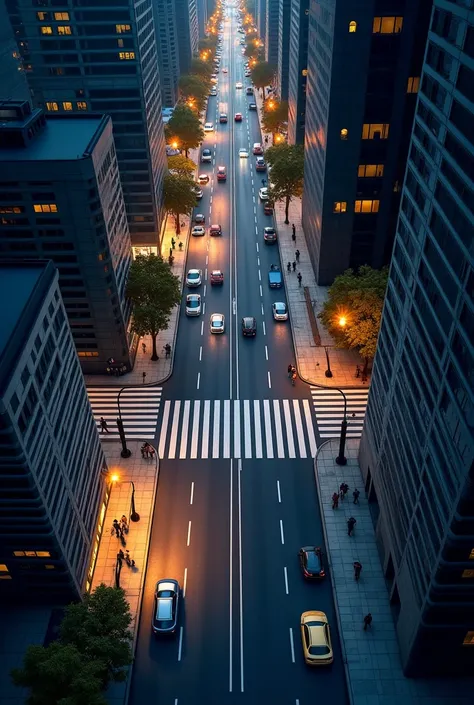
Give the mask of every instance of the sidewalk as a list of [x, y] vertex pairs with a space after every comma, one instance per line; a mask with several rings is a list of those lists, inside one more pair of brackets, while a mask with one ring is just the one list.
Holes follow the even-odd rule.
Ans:
[[[121, 443], [103, 444], [110, 475], [116, 474], [119, 478], [112, 488], [104, 522], [104, 526], [92, 582], [92, 591], [101, 583], [111, 586], [115, 586], [115, 569], [118, 551], [129, 549], [131, 558], [136, 562], [135, 568], [129, 568], [124, 560], [120, 575], [120, 585], [125, 591], [133, 619], [131, 627], [134, 635], [133, 652], [135, 648], [147, 562], [155, 498], [159, 474], [159, 459], [143, 459], [140, 452], [141, 441], [128, 442], [132, 454], [130, 458], [124, 459], [120, 456]], [[134, 493], [135, 507], [140, 517], [138, 522], [129, 522], [129, 532], [125, 537], [127, 545], [123, 548], [121, 542], [111, 531], [114, 519], [120, 520], [124, 513], [129, 520], [131, 506], [132, 488], [131, 482], [134, 482]], [[111, 684], [106, 693], [107, 700], [112, 705], [123, 705], [127, 702], [129, 681]]]
[[[470, 686], [458, 679], [408, 679], [403, 674], [400, 662], [398, 643], [386, 586], [377, 548], [374, 529], [364, 489], [364, 484], [357, 459], [359, 443], [358, 439], [348, 439], [346, 443], [347, 466], [341, 467], [334, 462], [339, 450], [339, 438], [325, 442], [318, 450], [314, 467], [332, 586], [351, 705], [399, 705], [403, 700], [403, 705], [467, 705], [472, 702], [472, 681]], [[350, 487], [348, 494], [337, 510], [332, 510], [331, 496], [344, 480]], [[354, 580], [353, 563], [357, 559], [363, 565], [359, 583]], [[357, 521], [353, 537], [348, 536], [346, 521], [352, 515]], [[372, 627], [363, 632], [363, 617], [370, 612], [373, 617]], [[352, 493], [355, 487], [360, 490], [359, 505], [354, 505]]]
[[[295, 198], [290, 202], [289, 213], [289, 224], [285, 225], [285, 205], [283, 201], [275, 204], [275, 220], [289, 310], [299, 376], [307, 382], [328, 387], [367, 387], [371, 381], [364, 383], [355, 377], [356, 365], [363, 367], [364, 361], [357, 351], [337, 349], [333, 339], [317, 317], [321, 311], [328, 294], [328, 287], [317, 286], [301, 222], [301, 198]], [[309, 290], [310, 298], [321, 340], [321, 345], [316, 345], [313, 337], [310, 319], [304, 294], [305, 287]], [[300, 250], [300, 260], [295, 272], [288, 273], [286, 267], [287, 262], [294, 262], [296, 249]], [[260, 121], [262, 106], [261, 91], [254, 90]], [[333, 376], [328, 378], [325, 374], [327, 363], [325, 346], [328, 353]], [[272, 144], [272, 135], [262, 131], [263, 145], [268, 135], [268, 145]], [[292, 223], [296, 229], [296, 242], [292, 242]], [[302, 273], [302, 286], [300, 287], [297, 278], [298, 271]]]

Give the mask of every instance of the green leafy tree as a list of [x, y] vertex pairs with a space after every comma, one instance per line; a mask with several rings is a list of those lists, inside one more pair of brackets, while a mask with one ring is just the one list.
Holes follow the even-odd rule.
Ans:
[[288, 122], [288, 101], [283, 101], [279, 102], [274, 99], [268, 99], [265, 104], [262, 119], [262, 124], [264, 131], [272, 133], [275, 141], [275, 134], [279, 132], [282, 127]]
[[271, 167], [271, 182], [269, 188], [271, 201], [285, 200], [285, 223], [289, 224], [288, 210], [289, 212], [289, 205], [293, 197], [298, 197], [302, 195], [303, 188], [304, 166], [304, 150], [303, 145], [289, 145], [285, 143], [280, 145], [273, 146], [266, 150], [265, 155], [267, 161]]
[[359, 268], [358, 272], [349, 269], [335, 279], [328, 292], [328, 298], [319, 317], [335, 339], [337, 347], [349, 349], [357, 349], [365, 360], [364, 371], [366, 375], [369, 361], [375, 357], [376, 348], [388, 278], [388, 267], [377, 271], [366, 265]]
[[196, 167], [196, 163], [192, 160], [188, 158], [183, 155], [177, 155], [168, 157], [168, 167], [169, 171], [176, 175], [184, 177], [192, 178]]
[[127, 293], [133, 304], [133, 310], [132, 329], [140, 336], [151, 334], [153, 347], [151, 359], [157, 361], [156, 338], [161, 330], [167, 329], [172, 309], [181, 302], [181, 288], [179, 278], [172, 273], [169, 265], [160, 257], [152, 254], [148, 256], [138, 255], [132, 263], [127, 284]]
[[214, 71], [211, 62], [197, 57], [192, 59], [189, 73], [192, 75], [196, 75], [203, 78], [205, 81], [209, 82], [211, 76]]
[[192, 179], [188, 177], [169, 173], [165, 176], [163, 186], [163, 195], [164, 207], [166, 211], [174, 216], [175, 220], [176, 234], [180, 235], [180, 216], [183, 214], [190, 214], [192, 210], [197, 204], [197, 200], [193, 190], [196, 185]]
[[273, 66], [267, 62], [261, 62], [251, 69], [251, 78], [253, 83], [257, 88], [262, 90], [262, 95], [264, 98], [264, 91], [265, 87], [271, 84], [274, 78], [275, 74], [275, 70]]
[[202, 111], [205, 105], [210, 85], [210, 81], [203, 78], [202, 76], [188, 74], [186, 75], [182, 75], [179, 80], [179, 86], [181, 98], [188, 103], [193, 103], [198, 113]]
[[200, 40], [198, 46], [200, 51], [210, 51], [214, 54], [217, 44], [217, 35], [209, 35], [209, 36]]
[[197, 114], [187, 106], [182, 104], [178, 104], [175, 109], [171, 118], [165, 127], [165, 134], [168, 143], [177, 142], [179, 149], [184, 150], [186, 158], [188, 155], [188, 150], [198, 147], [204, 138], [204, 133]]

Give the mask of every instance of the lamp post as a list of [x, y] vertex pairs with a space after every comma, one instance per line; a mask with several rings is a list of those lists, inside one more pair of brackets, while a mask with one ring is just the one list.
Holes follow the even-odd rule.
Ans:
[[327, 363], [327, 368], [325, 372], [325, 376], [328, 378], [332, 378], [333, 376], [333, 374], [330, 367], [330, 362], [328, 350], [328, 346], [325, 346], [325, 351]]
[[342, 394], [344, 401], [344, 415], [343, 419], [341, 423], [341, 429], [339, 449], [339, 454], [335, 460], [338, 465], [346, 465], [347, 460], [344, 454], [345, 452], [345, 446], [347, 431], [348, 422], [347, 421], [347, 398], [341, 388], [337, 390]]
[[117, 398], [117, 403], [119, 416], [116, 420], [117, 425], [122, 445], [121, 456], [123, 458], [128, 458], [131, 456], [131, 452], [127, 446], [124, 428], [121, 414], [120, 401], [120, 397], [123, 392], [128, 388], [126, 386], [119, 391]]
[[140, 519], [140, 515], [136, 512], [135, 503], [135, 488], [134, 483], [135, 482], [131, 481], [132, 490], [131, 501], [130, 516], [130, 520], [134, 522], [138, 522]]

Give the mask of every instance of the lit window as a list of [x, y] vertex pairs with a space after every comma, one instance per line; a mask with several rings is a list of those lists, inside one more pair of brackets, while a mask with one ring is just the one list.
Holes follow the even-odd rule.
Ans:
[[23, 212], [24, 208], [17, 206], [0, 206], [0, 214], [17, 214]]
[[465, 569], [467, 570], [463, 570], [462, 575], [461, 577], [464, 579], [473, 579], [474, 577], [474, 570], [470, 569]]
[[58, 26], [57, 28], [59, 36], [60, 35], [70, 35], [72, 34], [70, 26]]
[[408, 80], [407, 89], [407, 93], [418, 93], [419, 87], [420, 78], [418, 77], [409, 77]]
[[348, 130], [345, 128], [344, 128], [340, 130], [340, 138], [343, 140], [347, 140], [348, 138]]
[[34, 211], [37, 213], [57, 213], [58, 211], [56, 204], [34, 204]]
[[333, 207], [333, 213], [342, 214], [340, 213], [345, 213], [347, 209], [347, 202], [334, 202]]
[[39, 29], [41, 29], [41, 34], [46, 35], [51, 35], [53, 34], [52, 27], [50, 26], [43, 26]]
[[78, 101], [76, 105], [78, 110], [87, 110], [87, 103], [83, 101]]
[[131, 60], [135, 59], [135, 52], [119, 52], [119, 56], [120, 60]]
[[0, 564], [0, 572], [8, 572], [8, 567], [4, 564]]
[[474, 647], [474, 631], [468, 631], [465, 636], [463, 642], [463, 646], [469, 646]]
[[57, 21], [69, 21], [69, 13], [67, 12], [55, 12], [54, 15], [54, 19]]
[[377, 213], [379, 209], [379, 200], [355, 200], [355, 206], [354, 211], [357, 213]]
[[68, 111], [72, 111], [73, 108], [72, 103], [73, 102], [63, 102], [62, 104], [63, 110]]
[[45, 558], [46, 557], [51, 557], [51, 555], [49, 551], [37, 551], [36, 554], [37, 557]]
[[120, 38], [117, 40], [117, 44], [119, 48], [123, 48], [124, 46], [124, 40]]
[[357, 22], [355, 21], [351, 21], [349, 24], [349, 33], [355, 33], [357, 30]]
[[49, 551], [36, 551], [22, 550], [24, 551], [18, 550], [20, 551], [15, 551], [14, 550], [13, 555], [17, 557], [40, 557], [44, 558], [46, 557], [50, 557], [51, 555]]
[[13, 554], [14, 556], [19, 557], [23, 557], [25, 556], [25, 552], [23, 551], [14, 551]]
[[59, 110], [58, 103], [54, 102], [47, 102], [46, 105], [47, 110], [50, 111], [57, 111]]
[[306, 77], [308, 75], [308, 71], [307, 69], [303, 69], [301, 73], [302, 73], [302, 76]]
[[403, 17], [395, 17], [374, 17], [373, 26], [373, 33], [388, 34], [400, 33], [402, 29]]
[[77, 352], [77, 355], [80, 357], [98, 357], [100, 353], [96, 352]]
[[364, 124], [362, 132], [362, 139], [387, 139], [389, 132], [389, 124], [377, 124]]
[[129, 24], [120, 24], [116, 25], [116, 32], [119, 33], [127, 33], [131, 31], [131, 25]]
[[358, 178], [369, 178], [382, 177], [384, 170], [384, 164], [378, 164], [376, 165], [359, 165], [358, 170]]
[[37, 19], [40, 21], [47, 21], [49, 18], [49, 13], [47, 12], [46, 12], [41, 11], [37, 12]]

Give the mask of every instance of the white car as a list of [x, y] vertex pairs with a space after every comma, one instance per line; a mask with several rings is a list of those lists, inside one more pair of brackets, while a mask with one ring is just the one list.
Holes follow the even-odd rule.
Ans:
[[265, 201], [269, 200], [268, 189], [269, 188], [264, 187], [259, 189], [259, 197], [261, 201]]
[[242, 89], [243, 88], [243, 84], [241, 82], [237, 82], [235, 86], [237, 90], [238, 89]]
[[205, 229], [203, 226], [199, 225], [192, 227], [191, 235], [194, 236], [204, 236], [205, 234]]
[[276, 302], [272, 304], [273, 316], [274, 320], [280, 321], [284, 321], [288, 320], [288, 309], [286, 303], [282, 302]]
[[186, 316], [199, 316], [201, 313], [201, 296], [198, 294], [190, 294], [186, 296]]
[[204, 126], [204, 131], [206, 132], [210, 132], [214, 131], [214, 123], [210, 122], [206, 122]]
[[242, 149], [239, 149], [239, 157], [242, 158], [248, 158], [249, 156], [249, 154], [248, 149], [244, 148], [240, 148]]
[[188, 287], [197, 287], [201, 285], [202, 281], [202, 270], [198, 269], [190, 269], [187, 274], [186, 279], [186, 283]]
[[214, 86], [213, 89], [212, 87], [209, 93], [209, 96], [217, 96], [217, 90]]
[[225, 325], [225, 318], [223, 314], [215, 313], [210, 316], [210, 332], [213, 334], [220, 334], [224, 333]]
[[228, 73], [228, 70], [225, 66], [222, 70], [223, 73], [226, 74]]

